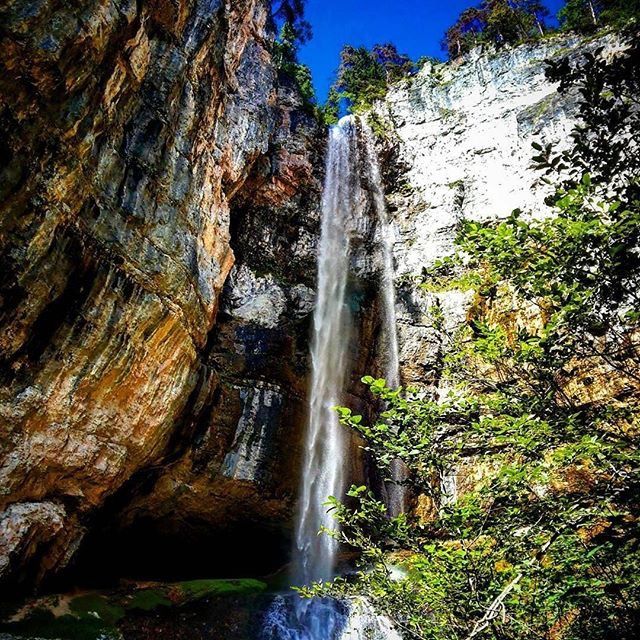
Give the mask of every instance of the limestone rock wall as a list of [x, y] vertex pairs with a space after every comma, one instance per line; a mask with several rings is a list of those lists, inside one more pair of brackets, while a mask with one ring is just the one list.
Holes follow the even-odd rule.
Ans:
[[[447, 381], [442, 379], [443, 361], [456, 330], [475, 318], [513, 318], [514, 325], [532, 327], [538, 320], [537, 310], [517, 308], [510, 298], [487, 305], [462, 288], [429, 293], [418, 286], [422, 269], [432, 267], [437, 260], [453, 254], [456, 235], [462, 220], [490, 221], [506, 218], [516, 207], [529, 217], [545, 217], [553, 212], [544, 202], [551, 189], [534, 168], [532, 143], [553, 144], [559, 151], [570, 146], [570, 135], [577, 122], [579, 95], [571, 91], [560, 94], [545, 74], [547, 59], [578, 55], [601, 47], [612, 52], [621, 45], [614, 34], [590, 42], [561, 34], [537, 43], [498, 50], [475, 50], [461, 60], [442, 65], [427, 64], [416, 77], [395, 86], [374, 111], [373, 119], [383, 141], [379, 145], [384, 157], [390, 207], [396, 227], [395, 249], [398, 326], [403, 383], [424, 388], [436, 398], [447, 393]], [[491, 452], [483, 452], [438, 479], [443, 504], [476, 484], [491, 465]], [[570, 391], [575, 397], [590, 401], [593, 370], [588, 377], [577, 371]], [[437, 507], [428, 496], [416, 496], [415, 512], [426, 520], [433, 518]], [[615, 384], [592, 385], [605, 390], [609, 400], [615, 397]], [[600, 376], [613, 378], [623, 387], [622, 376], [608, 370]], [[438, 308], [444, 326], [433, 320], [432, 308]]]
[[426, 65], [417, 76], [394, 87], [385, 100], [377, 105], [374, 116], [387, 141], [380, 146], [385, 157], [388, 198], [396, 228], [395, 255], [398, 297], [398, 325], [404, 382], [438, 386], [440, 362], [445, 345], [429, 319], [428, 309], [436, 304], [441, 307], [448, 331], [465, 321], [470, 301], [468, 294], [458, 289], [433, 295], [420, 290], [413, 279], [437, 260], [453, 253], [459, 223], [463, 220], [488, 220], [506, 217], [517, 207], [528, 215], [543, 216], [550, 212], [544, 201], [550, 190], [533, 167], [533, 141], [566, 147], [575, 122], [576, 96], [561, 95], [545, 76], [546, 60], [602, 45], [615, 47], [616, 39], [609, 37], [600, 42], [585, 43], [569, 36], [557, 36], [542, 42], [494, 51], [475, 50], [461, 60], [443, 65]]
[[[250, 343], [264, 345], [260, 338], [237, 338], [262, 313], [236, 305], [241, 293], [221, 294], [243, 232], [235, 219], [246, 202], [262, 198], [272, 210], [287, 210], [300, 192], [317, 190], [308, 142], [323, 143], [292, 88], [282, 87], [271, 61], [272, 28], [267, 0], [44, 0], [38, 3], [10, 0], [0, 6], [0, 66], [0, 390], [0, 579], [33, 583], [67, 565], [106, 499], [116, 496], [120, 509], [126, 502], [122, 490], [138, 496], [137, 479], [149, 469], [189, 466], [209, 464], [184, 460], [194, 442], [216, 439], [220, 477], [245, 488], [254, 479], [261, 449], [246, 433], [264, 423], [266, 409], [277, 411], [279, 392], [260, 381], [219, 386], [224, 375], [244, 375], [233, 358], [250, 358]], [[287, 288], [276, 323], [285, 316], [283, 304], [299, 304], [301, 317], [307, 313], [311, 274], [303, 273], [304, 288]], [[220, 307], [237, 309], [238, 327], [212, 331]], [[225, 487], [208, 495], [207, 513], [216, 509], [216, 495], [227, 496]], [[314, 228], [301, 241], [300, 253], [311, 252]], [[247, 270], [239, 265], [232, 283], [240, 283]], [[230, 364], [217, 365], [216, 354], [221, 351]], [[295, 351], [285, 347], [283, 360]]]
[[[258, 161], [232, 205], [231, 242], [237, 260], [222, 291], [217, 323], [205, 351], [204, 364], [215, 378], [211, 399], [199, 416], [194, 437], [180, 455], [159, 469], [151, 490], [139, 492], [123, 511], [117, 528], [123, 534], [143, 520], [163, 537], [175, 540], [171, 547], [179, 555], [189, 543], [203, 545], [221, 538], [246, 536], [254, 541], [243, 546], [242, 555], [255, 571], [272, 570], [287, 561], [301, 464], [302, 433], [305, 426], [309, 360], [309, 339], [314, 303], [324, 138], [314, 119], [306, 115], [293, 88], [283, 81], [277, 94], [282, 116], [268, 156]], [[224, 565], [226, 552], [216, 544], [210, 553]], [[220, 571], [214, 562], [209, 571]]]

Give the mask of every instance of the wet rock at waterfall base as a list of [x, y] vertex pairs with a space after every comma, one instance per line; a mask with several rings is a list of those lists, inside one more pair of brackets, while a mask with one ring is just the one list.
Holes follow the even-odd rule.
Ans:
[[210, 640], [216, 638], [243, 640], [258, 638], [264, 614], [273, 597], [264, 593], [268, 585], [258, 580], [204, 580], [170, 583], [155, 583], [123, 586], [117, 590], [97, 592], [89, 591], [45, 597], [17, 605], [9, 612], [10, 605], [5, 603], [0, 624], [0, 638], [59, 638], [66, 640], [154, 640], [159, 637], [174, 640]]
[[4, 603], [0, 612], [0, 639], [5, 640], [31, 640], [38, 638], [73, 640], [156, 640], [160, 638], [177, 640], [399, 640], [399, 636], [388, 619], [376, 614], [366, 600], [304, 600], [294, 593], [280, 594], [267, 593], [267, 584], [258, 580], [203, 580], [174, 583], [153, 583], [124, 586], [117, 590], [96, 592], [89, 591], [47, 596], [18, 604]]
[[301, 599], [295, 595], [280, 595], [274, 599], [266, 613], [261, 634], [258, 640], [402, 640], [389, 619], [377, 613], [365, 598], [353, 598], [341, 600], [331, 599]]

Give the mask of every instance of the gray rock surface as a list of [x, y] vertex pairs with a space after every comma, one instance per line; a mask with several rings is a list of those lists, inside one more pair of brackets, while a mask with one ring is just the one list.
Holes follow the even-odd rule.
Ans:
[[386, 130], [387, 146], [392, 145], [392, 166], [386, 165], [389, 186], [387, 195], [397, 232], [397, 240], [394, 247], [398, 293], [398, 318], [404, 382], [422, 384], [437, 383], [439, 361], [442, 354], [442, 340], [430, 319], [429, 309], [435, 305], [441, 308], [450, 329], [465, 321], [470, 297], [459, 291], [430, 294], [416, 288], [413, 278], [440, 259], [453, 253], [456, 234], [462, 220], [496, 220], [507, 216], [517, 207], [527, 215], [544, 216], [551, 212], [544, 202], [550, 190], [532, 166], [533, 142], [555, 144], [559, 150], [566, 146], [575, 123], [576, 101], [574, 94], [561, 95], [545, 75], [545, 61], [601, 45], [615, 47], [618, 41], [612, 36], [585, 45], [574, 37], [558, 36], [537, 43], [498, 51], [477, 49], [458, 61], [441, 65], [427, 64], [416, 76], [393, 87], [384, 101], [377, 104], [374, 114]]

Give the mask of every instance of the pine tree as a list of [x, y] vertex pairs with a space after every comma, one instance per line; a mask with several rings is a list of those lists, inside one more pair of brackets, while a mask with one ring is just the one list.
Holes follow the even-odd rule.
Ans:
[[486, 10], [474, 7], [470, 7], [461, 13], [454, 25], [447, 30], [443, 43], [443, 47], [448, 53], [450, 57], [454, 58], [460, 56], [479, 44], [481, 36], [486, 27], [486, 21], [487, 17]]
[[526, 39], [544, 35], [545, 19], [550, 13], [541, 0], [484, 0], [479, 7], [472, 7], [462, 12], [454, 25], [447, 30], [442, 47], [455, 59], [479, 44], [490, 43], [497, 45], [516, 43]]
[[565, 5], [558, 14], [559, 21], [563, 29], [587, 32], [594, 30], [599, 26], [598, 16], [601, 11], [601, 6], [599, 2], [591, 0], [568, 0]]
[[310, 24], [305, 18], [305, 10], [306, 0], [280, 0], [273, 4], [273, 13], [276, 18], [285, 24], [289, 24], [295, 35], [295, 40], [300, 43], [304, 43], [311, 39], [312, 33], [312, 29]]

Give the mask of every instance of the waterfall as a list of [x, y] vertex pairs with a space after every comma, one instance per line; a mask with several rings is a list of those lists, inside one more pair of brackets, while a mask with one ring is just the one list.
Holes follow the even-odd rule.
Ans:
[[387, 345], [387, 356], [385, 368], [385, 376], [388, 386], [395, 387], [399, 386], [399, 348], [398, 344], [395, 287], [395, 272], [393, 262], [394, 232], [388, 213], [382, 181], [380, 166], [374, 143], [373, 132], [363, 118], [362, 126], [374, 208], [378, 220], [382, 241], [383, 270], [381, 287], [384, 315], [384, 332]]
[[[398, 343], [395, 289], [395, 273], [393, 261], [394, 230], [388, 215], [378, 156], [375, 148], [373, 132], [363, 118], [362, 124], [373, 202], [382, 238], [382, 256], [383, 268], [381, 289], [384, 315], [384, 331], [386, 346], [385, 378], [388, 386], [396, 388], [400, 384], [399, 349]], [[406, 492], [404, 484], [409, 474], [406, 466], [400, 459], [393, 459], [390, 466], [391, 480], [386, 485], [388, 514], [393, 517], [405, 512], [406, 500]]]
[[[317, 293], [311, 349], [311, 377], [308, 421], [301, 478], [301, 488], [292, 563], [294, 584], [303, 586], [335, 577], [338, 544], [330, 535], [318, 535], [320, 528], [333, 529], [335, 524], [325, 504], [329, 496], [344, 497], [346, 481], [345, 458], [349, 451], [348, 437], [333, 407], [343, 403], [352, 325], [347, 288], [350, 270], [352, 237], [366, 226], [363, 221], [365, 209], [361, 183], [356, 120], [347, 116], [330, 130], [322, 205], [321, 235], [318, 252]], [[330, 599], [304, 599], [294, 596], [277, 596], [266, 616], [262, 637], [266, 640], [400, 640], [386, 619], [376, 615], [366, 601], [338, 601]], [[377, 214], [383, 239], [384, 271], [382, 289], [387, 339], [389, 382], [398, 385], [398, 349], [395, 331], [395, 298], [393, 287], [392, 235], [386, 212], [378, 162], [369, 135], [365, 132], [365, 157], [373, 192], [373, 206]]]
[[350, 256], [350, 235], [357, 227], [357, 218], [361, 213], [361, 193], [357, 170], [358, 163], [356, 129], [352, 118], [346, 117], [330, 131], [322, 206], [322, 223], [318, 259], [317, 300], [315, 310], [311, 351], [312, 367], [307, 435], [301, 482], [301, 493], [295, 541], [294, 579], [299, 585], [334, 577], [337, 548], [337, 542], [328, 535], [317, 535], [321, 527], [333, 528], [333, 521], [324, 504], [329, 496], [343, 497], [345, 488], [344, 459], [347, 445], [346, 436], [334, 408], [342, 402], [350, 334], [350, 313], [346, 298]]
[[[355, 121], [348, 116], [330, 129], [322, 204], [321, 236], [318, 250], [317, 293], [311, 348], [311, 376], [308, 420], [301, 477], [301, 488], [292, 563], [294, 585], [305, 585], [335, 577], [338, 543], [328, 535], [317, 535], [321, 528], [334, 528], [334, 522], [325, 505], [328, 496], [343, 498], [345, 491], [345, 456], [348, 452], [347, 436], [333, 407], [342, 403], [350, 342], [351, 316], [347, 299], [347, 286], [350, 267], [350, 237], [358, 228], [358, 222], [362, 214], [362, 194], [358, 171], [357, 135]], [[263, 638], [270, 640], [337, 640], [349, 623], [349, 608], [346, 603], [328, 599], [306, 600], [294, 595], [277, 597], [266, 617]]]

